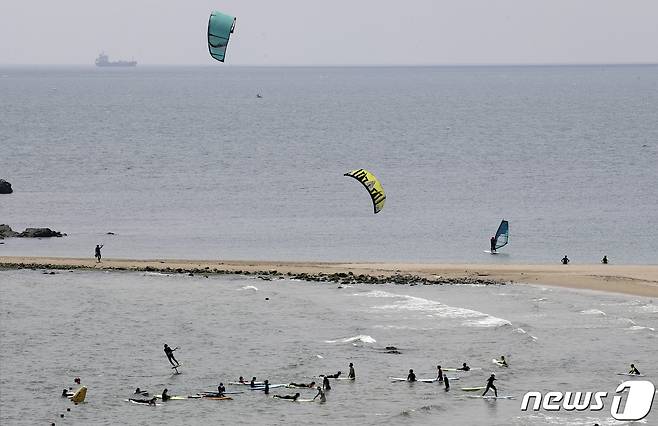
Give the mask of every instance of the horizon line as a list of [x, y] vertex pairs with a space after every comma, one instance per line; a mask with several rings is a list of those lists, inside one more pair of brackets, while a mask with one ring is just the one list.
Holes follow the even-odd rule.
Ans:
[[[224, 67], [250, 67], [259, 68], [276, 67], [280, 68], [289, 67], [309, 68], [318, 67], [329, 68], [334, 67], [353, 68], [362, 67], [392, 67], [468, 67], [550, 67], [575, 66], [657, 66], [658, 62], [550, 62], [545, 63], [447, 63], [443, 64], [431, 63], [389, 64], [379, 64], [375, 63], [371, 64], [255, 64], [239, 63], [235, 64], [227, 63], [223, 64]], [[90, 63], [49, 64], [29, 63], [18, 64], [8, 63], [0, 63], [0, 67], [87, 67], [98, 67], [92, 62]], [[206, 67], [215, 66], [213, 62], [207, 63], [141, 63], [137, 62], [137, 66], [154, 67]], [[115, 68], [135, 68], [133, 67], [117, 67]], [[114, 69], [115, 67], [108, 67]]]

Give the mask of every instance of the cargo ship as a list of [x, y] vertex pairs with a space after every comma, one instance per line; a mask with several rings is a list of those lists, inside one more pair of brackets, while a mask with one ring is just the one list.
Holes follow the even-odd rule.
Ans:
[[110, 61], [108, 56], [101, 52], [95, 61], [96, 66], [103, 67], [135, 67], [138, 63], [135, 61]]

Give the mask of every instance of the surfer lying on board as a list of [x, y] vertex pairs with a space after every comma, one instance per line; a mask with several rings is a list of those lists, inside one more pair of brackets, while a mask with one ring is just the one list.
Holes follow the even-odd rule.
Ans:
[[321, 377], [332, 378], [337, 378], [342, 374], [341, 371], [336, 372], [338, 373], [332, 374], [328, 374], [324, 375], [322, 374], [318, 375]]
[[317, 382], [313, 381], [312, 382], [307, 384], [303, 383], [296, 383], [292, 382], [288, 384], [289, 387], [308, 388], [315, 388]]
[[411, 382], [415, 382], [416, 380], [416, 376], [412, 369], [410, 369], [409, 372], [407, 379], [407, 381]]
[[156, 397], [154, 397], [150, 399], [143, 399], [129, 398], [130, 401], [137, 403], [152, 405], [156, 405]]
[[63, 397], [70, 397], [74, 395], [74, 394], [71, 389], [68, 389], [64, 388], [61, 395]]
[[640, 375], [641, 374], [638, 369], [633, 365], [635, 364], [630, 364], [631, 368], [628, 374]]
[[470, 369], [470, 367], [464, 362], [462, 366], [462, 367], [456, 369], [456, 370], [465, 371], [469, 371]]
[[348, 378], [351, 379], [355, 379], [355, 371], [353, 365], [354, 364], [350, 362], [349, 365], [349, 369]]
[[493, 389], [496, 397], [497, 397], [497, 390], [494, 384], [492, 383], [496, 380], [495, 378], [495, 374], [492, 373], [490, 377], [487, 379], [487, 383], [486, 388], [482, 396], [486, 395], [486, 393], [490, 390], [488, 389]]
[[173, 354], [175, 350], [179, 349], [179, 347], [172, 349], [166, 344], [164, 344], [164, 349], [163, 349], [169, 361], [172, 365], [172, 366], [176, 367], [180, 366], [180, 364], [175, 358]]
[[439, 382], [443, 382], [444, 379], [443, 378], [444, 375], [443, 374], [442, 367], [439, 365], [437, 365], [438, 374], [437, 375], [437, 379], [435, 379]]
[[326, 402], [326, 398], [325, 394], [320, 386], [317, 387], [318, 392], [313, 399], [314, 401], [319, 395], [320, 399], [320, 402]]
[[300, 393], [297, 393], [293, 395], [282, 395], [284, 396], [278, 395], [274, 395], [273, 398], [283, 399], [296, 401], [300, 396]]

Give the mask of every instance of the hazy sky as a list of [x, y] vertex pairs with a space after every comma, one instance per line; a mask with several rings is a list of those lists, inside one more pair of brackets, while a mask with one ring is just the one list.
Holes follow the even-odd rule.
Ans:
[[206, 34], [209, 11], [219, 10], [237, 17], [237, 26], [228, 48], [227, 63], [236, 65], [323, 64], [444, 64], [658, 63], [658, 0], [412, 0], [400, 1], [378, 0], [111, 0], [0, 0], [0, 64], [91, 64], [102, 49], [113, 59], [136, 59], [142, 64], [209, 64], [214, 62], [208, 55]]

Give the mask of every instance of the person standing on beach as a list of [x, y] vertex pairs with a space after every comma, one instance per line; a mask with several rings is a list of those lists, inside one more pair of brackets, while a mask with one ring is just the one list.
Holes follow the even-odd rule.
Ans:
[[104, 246], [102, 245], [96, 245], [95, 250], [95, 256], [97, 260], [97, 263], [101, 262], [101, 248]]
[[561, 259], [562, 264], [567, 265], [570, 261], [567, 256], [566, 253], [565, 255], [562, 259], [562, 261]]
[[348, 379], [355, 379], [355, 371], [353, 365], [353, 363], [349, 363], [349, 368]]
[[496, 379], [495, 376], [496, 375], [492, 373], [490, 377], [487, 380], [487, 384], [484, 392], [481, 396], [485, 396], [489, 389], [493, 389], [496, 397], [497, 397], [497, 389], [493, 383]]
[[173, 367], [177, 367], [181, 365], [180, 364], [175, 358], [173, 354], [175, 350], [179, 349], [179, 347], [172, 349], [166, 344], [164, 344], [164, 349], [163, 349], [167, 357], [169, 362], [171, 363]]

